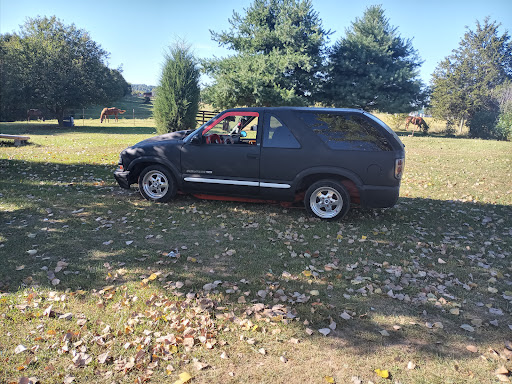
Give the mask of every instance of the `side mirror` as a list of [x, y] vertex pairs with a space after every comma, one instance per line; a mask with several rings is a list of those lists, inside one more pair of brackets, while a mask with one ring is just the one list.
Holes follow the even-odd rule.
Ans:
[[201, 141], [202, 136], [199, 134], [197, 134], [191, 138], [190, 143], [196, 145], [200, 145], [202, 140]]

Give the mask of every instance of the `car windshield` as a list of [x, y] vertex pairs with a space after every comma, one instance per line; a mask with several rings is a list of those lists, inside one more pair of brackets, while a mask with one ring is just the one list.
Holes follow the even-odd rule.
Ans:
[[183, 139], [185, 141], [183, 142], [188, 142], [194, 136], [205, 127], [207, 126], [217, 119], [220, 115], [221, 114], [218, 114], [195, 130], [188, 135]]

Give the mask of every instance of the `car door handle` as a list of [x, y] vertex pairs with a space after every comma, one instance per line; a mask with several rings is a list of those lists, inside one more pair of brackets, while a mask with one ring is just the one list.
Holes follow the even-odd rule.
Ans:
[[258, 159], [259, 157], [259, 155], [257, 154], [248, 154], [247, 157], [249, 159]]

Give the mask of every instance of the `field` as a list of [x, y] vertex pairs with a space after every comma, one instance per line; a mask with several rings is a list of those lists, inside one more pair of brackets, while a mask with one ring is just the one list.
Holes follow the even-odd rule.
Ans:
[[169, 204], [152, 204], [142, 199], [136, 190], [120, 190], [112, 176], [121, 149], [155, 134], [152, 120], [126, 120], [101, 126], [97, 118], [76, 121], [77, 127], [63, 128], [41, 123], [0, 123], [0, 133], [30, 135], [29, 145], [20, 147], [2, 141], [0, 147], [0, 382], [17, 383], [22, 378], [36, 377], [43, 383], [123, 383], [158, 382], [185, 383], [495, 383], [509, 380], [512, 352], [512, 143], [402, 134], [406, 149], [406, 165], [399, 203], [392, 209], [371, 211], [354, 208], [342, 222], [324, 222], [308, 217], [304, 209], [286, 209], [277, 205], [203, 201], [182, 194]]

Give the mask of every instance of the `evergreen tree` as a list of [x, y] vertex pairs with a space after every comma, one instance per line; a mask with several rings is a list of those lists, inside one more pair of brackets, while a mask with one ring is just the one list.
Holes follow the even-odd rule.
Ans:
[[432, 82], [432, 109], [434, 116], [451, 121], [458, 121], [461, 128], [469, 119], [470, 135], [477, 137], [493, 137], [492, 131], [499, 111], [499, 106], [496, 99], [493, 95], [494, 90], [508, 80], [512, 79], [512, 44], [507, 31], [500, 36], [498, 29], [501, 25], [494, 22], [490, 23], [488, 16], [482, 25], [477, 21], [476, 32], [468, 29], [458, 47], [452, 54], [439, 63], [433, 75]]
[[214, 84], [205, 92], [207, 100], [219, 109], [243, 105], [260, 106], [302, 104], [313, 104], [319, 81], [318, 74], [322, 68], [322, 56], [324, 43], [330, 32], [323, 30], [318, 14], [313, 11], [311, 0], [255, 0], [242, 16], [235, 11], [229, 21], [231, 30], [218, 33], [211, 31], [212, 39], [222, 45], [237, 52], [228, 58], [203, 61], [203, 70], [214, 79]]
[[324, 87], [324, 103], [338, 107], [349, 107], [360, 108], [365, 110], [395, 113], [400, 112], [408, 112], [420, 106], [424, 96], [421, 91], [422, 83], [418, 78], [418, 70], [421, 64], [418, 54], [413, 48], [411, 40], [404, 40], [398, 33], [397, 28], [392, 27], [387, 19], [381, 6], [372, 6], [367, 8], [362, 18], [357, 18], [346, 32], [346, 36], [336, 42], [329, 55], [328, 74]]
[[199, 82], [200, 73], [193, 55], [190, 50], [190, 46], [178, 41], [170, 48], [169, 53], [165, 55], [165, 61], [158, 88], [154, 104], [154, 115], [157, 127], [157, 131], [162, 134], [164, 133], [195, 128], [200, 95]]
[[87, 32], [72, 25], [67, 26], [55, 17], [39, 17], [34, 19], [28, 19], [19, 34], [5, 35], [0, 39], [1, 65], [1, 85], [0, 90], [2, 107], [0, 111], [2, 119], [11, 118], [13, 113], [19, 114], [20, 104], [25, 111], [29, 108], [39, 108], [57, 117], [60, 125], [62, 123], [65, 110], [84, 107], [94, 104], [112, 102], [127, 93], [128, 85], [119, 70], [112, 70], [107, 67], [106, 60], [109, 54], [92, 40]]

